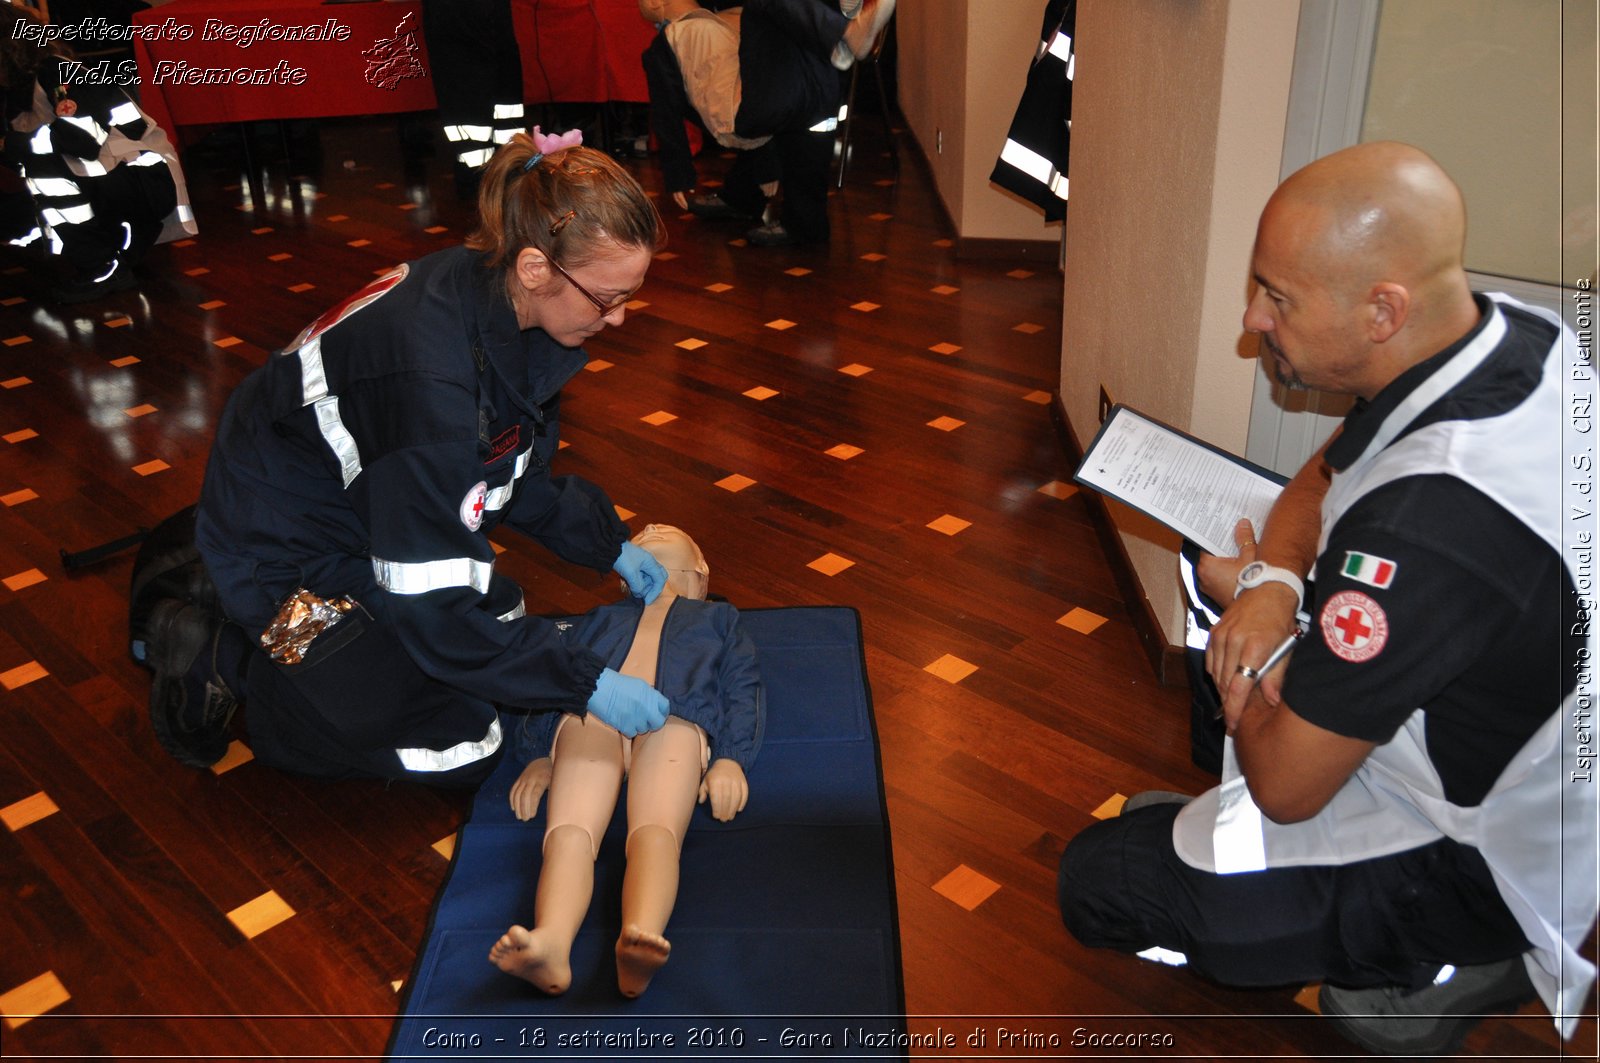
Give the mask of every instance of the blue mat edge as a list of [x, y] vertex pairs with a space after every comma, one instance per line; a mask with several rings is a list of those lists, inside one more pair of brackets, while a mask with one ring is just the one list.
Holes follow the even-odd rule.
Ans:
[[[758, 613], [812, 611], [846, 612], [853, 618], [859, 667], [872, 743], [880, 812], [883, 824], [882, 837], [891, 921], [889, 926], [896, 1012], [905, 1016], [905, 991], [895, 870], [893, 857], [892, 828], [888, 812], [882, 760], [882, 751], [865, 652], [864, 632], [859, 610], [852, 606], [830, 605], [826, 606], [799, 606], [741, 609], [740, 613]], [[384, 1050], [384, 1059], [398, 1058], [396, 1041], [403, 1021], [410, 1013], [411, 999], [423, 961], [428, 957], [428, 945], [434, 936], [439, 908], [456, 872], [461, 849], [458, 845], [453, 849], [448, 869], [431, 904], [426, 925], [412, 964], [408, 972]]]

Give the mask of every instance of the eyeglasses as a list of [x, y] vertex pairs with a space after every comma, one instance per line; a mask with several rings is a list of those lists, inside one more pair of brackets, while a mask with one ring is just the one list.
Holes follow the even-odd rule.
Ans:
[[553, 258], [547, 257], [549, 264], [596, 308], [600, 316], [604, 317], [616, 311], [632, 300], [638, 289], [631, 291], [619, 297], [608, 304], [604, 302], [592, 293], [581, 284]]

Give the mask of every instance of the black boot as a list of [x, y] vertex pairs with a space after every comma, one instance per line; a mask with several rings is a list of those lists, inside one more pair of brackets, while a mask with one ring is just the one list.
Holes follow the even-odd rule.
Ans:
[[223, 757], [229, 745], [228, 725], [239, 702], [219, 671], [219, 648], [228, 622], [180, 598], [160, 601], [151, 614], [146, 657], [154, 672], [149, 709], [153, 729], [162, 747], [182, 763], [195, 767], [210, 767]]

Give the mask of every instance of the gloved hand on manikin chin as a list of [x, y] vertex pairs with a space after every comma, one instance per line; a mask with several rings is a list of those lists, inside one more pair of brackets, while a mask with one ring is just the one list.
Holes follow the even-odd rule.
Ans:
[[670, 707], [667, 699], [651, 685], [639, 679], [621, 674], [609, 667], [601, 672], [596, 687], [587, 704], [588, 713], [629, 738], [645, 732], [658, 730], [665, 723]]
[[613, 568], [623, 579], [634, 596], [642, 598], [647, 605], [653, 603], [667, 583], [668, 575], [661, 563], [646, 550], [632, 542], [625, 542]]

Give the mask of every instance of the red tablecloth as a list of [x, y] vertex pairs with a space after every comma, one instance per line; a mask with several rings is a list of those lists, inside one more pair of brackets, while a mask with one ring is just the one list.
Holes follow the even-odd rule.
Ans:
[[[174, 0], [134, 15], [134, 25], [167, 31], [135, 42], [141, 105], [170, 134], [180, 125], [428, 110], [437, 106], [421, 30], [420, 0], [330, 4], [317, 0]], [[640, 16], [636, 0], [511, 0], [514, 27], [522, 57], [526, 102], [647, 101], [640, 56], [656, 31]], [[283, 40], [301, 27], [327, 27], [332, 21], [337, 39]], [[225, 82], [207, 84], [206, 70]], [[256, 73], [248, 84], [239, 69]], [[191, 30], [185, 40], [175, 26]]]

